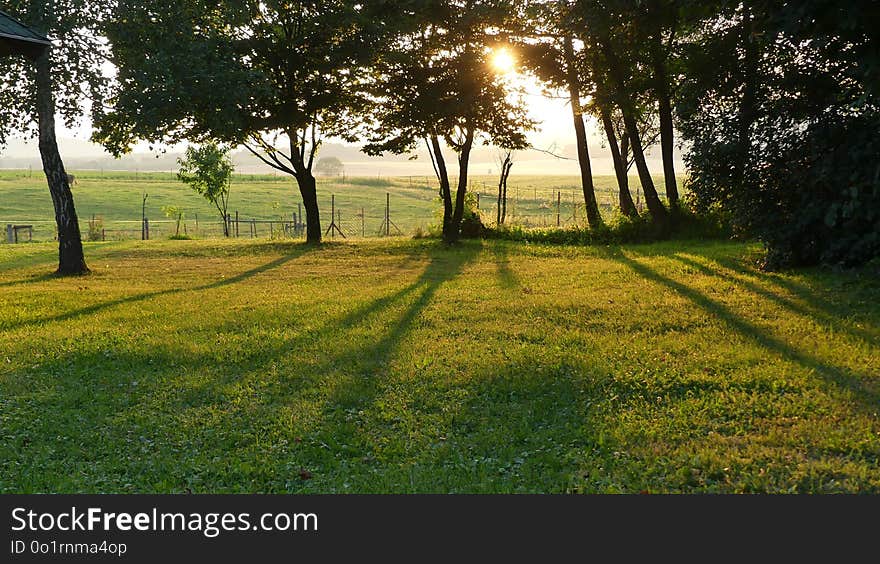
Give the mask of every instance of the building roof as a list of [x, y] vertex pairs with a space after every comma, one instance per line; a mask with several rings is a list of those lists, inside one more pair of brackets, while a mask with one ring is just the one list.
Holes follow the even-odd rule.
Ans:
[[50, 44], [48, 38], [22, 23], [5, 12], [0, 11], [0, 55], [20, 54], [33, 56], [37, 54]]

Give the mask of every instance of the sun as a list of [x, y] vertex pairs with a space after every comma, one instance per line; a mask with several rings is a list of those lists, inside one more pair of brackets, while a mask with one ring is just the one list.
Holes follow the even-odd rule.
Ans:
[[491, 55], [491, 65], [495, 71], [501, 74], [514, 74], [516, 71], [516, 61], [512, 53], [507, 48], [495, 48]]

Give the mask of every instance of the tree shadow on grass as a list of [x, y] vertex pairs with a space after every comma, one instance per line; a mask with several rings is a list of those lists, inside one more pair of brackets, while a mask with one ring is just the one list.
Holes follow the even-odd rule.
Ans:
[[735, 283], [753, 293], [763, 297], [790, 311], [805, 317], [817, 319], [831, 326], [836, 330], [861, 340], [868, 344], [876, 343], [880, 337], [878, 333], [848, 324], [841, 323], [841, 316], [812, 305], [819, 300], [811, 300], [805, 305], [783, 296], [745, 278], [745, 273], [729, 268], [735, 275], [708, 266], [679, 253], [669, 257], [679, 262], [695, 269], [708, 276], [715, 278], [722, 278]]
[[[382, 388], [382, 371], [417, 318], [443, 284], [454, 277], [479, 253], [479, 247], [468, 247], [461, 251], [436, 253], [417, 281], [322, 324], [317, 331], [304, 331], [268, 349], [258, 346], [234, 363], [221, 362], [213, 353], [191, 353], [173, 346], [146, 351], [84, 350], [10, 375], [5, 386], [11, 397], [23, 396], [9, 406], [32, 415], [14, 419], [30, 423], [9, 434], [25, 446], [29, 442], [59, 453], [37, 463], [47, 465], [34, 480], [34, 484], [77, 483], [63, 474], [70, 471], [69, 452], [80, 452], [89, 460], [100, 460], [102, 472], [144, 474], [143, 480], [130, 477], [139, 491], [162, 490], [180, 491], [187, 485], [181, 480], [201, 464], [202, 470], [222, 475], [230, 490], [243, 487], [234, 480], [248, 477], [230, 474], [247, 470], [205, 466], [196, 453], [223, 450], [233, 462], [237, 451], [251, 452], [263, 426], [270, 425], [279, 406], [315, 391], [307, 388], [334, 370], [343, 369], [322, 399], [324, 415], [314, 423], [327, 431], [320, 434], [340, 441], [345, 433], [344, 412], [350, 405], [367, 405]], [[297, 350], [307, 342], [320, 350], [325, 343], [330, 349], [314, 369], [315, 375], [294, 374], [294, 379], [274, 377], [270, 365], [286, 361], [291, 349]], [[388, 332], [367, 346], [350, 346], [347, 332], [380, 316], [400, 302], [409, 299], [401, 315], [387, 322]], [[280, 259], [211, 286], [229, 284], [278, 265]], [[14, 456], [25, 470], [39, 458], [26, 448]], [[98, 491], [119, 491], [120, 485], [108, 476], [106, 481], [87, 486]], [[42, 379], [41, 392], [26, 384], [31, 370], [39, 370]], [[11, 483], [24, 483], [26, 472], [4, 477]], [[281, 459], [278, 466], [265, 471], [282, 472]], [[81, 402], [92, 402], [92, 408], [81, 407]], [[340, 352], [332, 350], [339, 343], [342, 347]], [[43, 415], [34, 418], [34, 408]]]
[[509, 247], [507, 243], [503, 242], [496, 242], [492, 247], [495, 258], [497, 277], [502, 288], [507, 289], [512, 289], [520, 286], [520, 282], [518, 277], [513, 271], [510, 266], [509, 251]]
[[852, 393], [860, 408], [867, 413], [875, 413], [880, 402], [880, 391], [869, 385], [871, 378], [867, 375], [858, 373], [828, 364], [813, 356], [797, 349], [785, 342], [748, 322], [724, 305], [715, 301], [693, 288], [662, 275], [649, 267], [628, 257], [619, 248], [608, 253], [610, 258], [623, 264], [639, 275], [658, 284], [662, 285], [688, 299], [696, 305], [721, 320], [733, 329], [762, 347], [786, 359], [813, 371], [826, 381]]
[[278, 268], [302, 255], [309, 250], [303, 246], [295, 252], [281, 257], [228, 278], [223, 278], [214, 282], [194, 287], [181, 287], [139, 294], [99, 303], [76, 310], [52, 316], [24, 320], [6, 325], [3, 329], [8, 330], [54, 322], [62, 322], [92, 314], [120, 305], [136, 303], [159, 297], [187, 292], [196, 292], [220, 288], [238, 283], [265, 272]]
[[[851, 313], [846, 304], [842, 305], [833, 300], [834, 295], [839, 295], [840, 288], [820, 288], [798, 283], [787, 277], [761, 271], [744, 260], [740, 260], [728, 257], [713, 257], [714, 261], [722, 267], [740, 274], [754, 276], [765, 282], [778, 287], [796, 296], [813, 310], [831, 317], [839, 317]], [[880, 288], [876, 278], [863, 274], [858, 271], [846, 272], [833, 273], [827, 273], [826, 276], [832, 276], [847, 287], [847, 294], [851, 294], [853, 286], [870, 293], [865, 300], [870, 303], [876, 303]], [[873, 331], [869, 330], [865, 332], [869, 339], [878, 339], [876, 324]], [[822, 286], [821, 276], [814, 276], [810, 279], [815, 282], [817, 286]], [[873, 288], [867, 288], [865, 282], [873, 282]]]

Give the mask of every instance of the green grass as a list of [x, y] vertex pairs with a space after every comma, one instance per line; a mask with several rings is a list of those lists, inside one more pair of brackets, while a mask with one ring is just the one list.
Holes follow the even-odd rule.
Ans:
[[[147, 192], [146, 215], [151, 221], [153, 238], [165, 238], [174, 232], [174, 223], [162, 213], [163, 206], [177, 206], [185, 210], [187, 234], [203, 238], [223, 235], [217, 211], [200, 196], [175, 179], [171, 172], [157, 173], [73, 171], [78, 181], [72, 188], [84, 238], [88, 236], [90, 218], [101, 218], [107, 240], [140, 238], [140, 223], [143, 194]], [[386, 194], [390, 194], [392, 222], [406, 235], [438, 223], [439, 204], [435, 178], [422, 176], [398, 177], [327, 178], [318, 177], [319, 204], [325, 229], [330, 222], [331, 196], [335, 196], [343, 227], [348, 236], [376, 236], [383, 221]], [[584, 223], [584, 215], [579, 178], [570, 176], [515, 176], [510, 179], [508, 213], [513, 223], [556, 226], [556, 194], [561, 193], [560, 220], [564, 224]], [[35, 225], [35, 240], [54, 239], [54, 212], [45, 179], [39, 172], [4, 170], [0, 172], [0, 228], [7, 223]], [[231, 190], [229, 209], [231, 215], [238, 211], [241, 219], [289, 221], [293, 213], [300, 213], [297, 203], [302, 201], [292, 178], [280, 175], [235, 175]], [[470, 190], [481, 195], [481, 207], [486, 213], [487, 221], [493, 221], [497, 178], [478, 175], [471, 177]], [[602, 176], [595, 178], [600, 201], [609, 205], [616, 200], [614, 177]], [[277, 225], [259, 225], [258, 236], [268, 236], [270, 229], [281, 229]], [[249, 236], [250, 228], [240, 225], [240, 235]], [[581, 205], [576, 215], [573, 203]], [[362, 225], [360, 213], [366, 215]]]
[[503, 242], [469, 242], [449, 251], [432, 240], [401, 240], [330, 244], [318, 249], [270, 241], [159, 241], [86, 244], [91, 276], [67, 279], [51, 278], [56, 251], [51, 243], [0, 247], [0, 492], [880, 492], [880, 286], [876, 272], [811, 270], [766, 275], [751, 266], [757, 247], [734, 243], [671, 243], [626, 247], [561, 247]]

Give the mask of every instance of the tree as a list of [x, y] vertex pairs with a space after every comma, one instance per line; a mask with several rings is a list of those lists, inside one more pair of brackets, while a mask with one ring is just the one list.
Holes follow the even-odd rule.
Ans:
[[37, 137], [44, 171], [54, 208], [59, 248], [58, 275], [84, 274], [89, 272], [84, 256], [78, 218], [67, 175], [58, 148], [55, 133], [55, 117], [58, 113], [69, 128], [76, 125], [90, 103], [93, 109], [102, 102], [106, 82], [100, 70], [105, 50], [94, 32], [106, 16], [106, 6], [102, 3], [79, 0], [52, 2], [29, 0], [13, 0], [4, 4], [4, 10], [53, 39], [52, 47], [39, 51], [34, 59], [19, 57], [3, 57], [0, 61], [0, 144], [5, 143], [7, 136], [16, 132]]
[[523, 26], [517, 32], [528, 70], [544, 82], [550, 92], [565, 91], [571, 110], [586, 214], [590, 226], [599, 227], [602, 223], [595, 190], [584, 115], [585, 103], [595, 88], [595, 81], [590, 67], [586, 64], [585, 45], [578, 37], [579, 29], [572, 23], [571, 9], [565, 1], [533, 4], [527, 13], [528, 26]]
[[639, 25], [643, 32], [648, 53], [648, 66], [651, 74], [651, 82], [650, 87], [657, 104], [662, 159], [664, 171], [664, 180], [667, 200], [673, 212], [677, 210], [679, 202], [679, 195], [674, 163], [673, 91], [671, 83], [671, 67], [676, 38], [680, 23], [678, 0], [647, 0], [637, 10]]
[[223, 0], [119, 0], [115, 22], [106, 29], [119, 73], [112, 111], [99, 118], [96, 139], [117, 155], [126, 152], [138, 138], [154, 142], [190, 140], [195, 142], [211, 140], [243, 145], [264, 163], [295, 178], [306, 210], [307, 241], [317, 244], [322, 238], [313, 163], [324, 135], [349, 136], [354, 116], [363, 108], [362, 68], [376, 52], [379, 35], [372, 3], [337, 0]]
[[[611, 101], [604, 99], [598, 92], [590, 106], [591, 111], [598, 114], [601, 121], [613, 162], [618, 186], [619, 206], [622, 213], [629, 217], [636, 217], [638, 212], [629, 189], [629, 173], [635, 162], [622, 114]], [[656, 144], [660, 136], [659, 127], [656, 120], [643, 101], [636, 107], [637, 119], [637, 126], [642, 146], [646, 148]]]
[[165, 216], [176, 221], [175, 235], [171, 238], [180, 238], [180, 229], [181, 223], [185, 217], [185, 210], [177, 206], [169, 205], [161, 207]]
[[497, 203], [496, 224], [499, 227], [505, 223], [507, 212], [507, 183], [513, 164], [513, 150], [503, 150], [499, 158], [500, 164], [500, 175], [499, 179]]
[[618, 1], [605, 3], [599, 2], [582, 2], [579, 6], [579, 17], [585, 28], [585, 40], [594, 47], [594, 64], [604, 71], [608, 95], [620, 112], [645, 197], [645, 201], [654, 221], [663, 224], [667, 222], [668, 212], [658, 195], [647, 162], [638, 121], [638, 96], [644, 90], [643, 73], [638, 72], [638, 50], [640, 46], [627, 10], [632, 4], [627, 2]]
[[686, 38], [684, 56], [686, 80], [679, 96], [678, 110], [681, 132], [691, 146], [685, 157], [690, 173], [689, 187], [700, 209], [716, 207], [729, 214], [741, 232], [759, 238], [767, 246], [766, 268], [774, 268], [821, 263], [855, 265], [880, 255], [880, 167], [876, 164], [880, 148], [880, 56], [871, 22], [880, 16], [880, 9], [875, 2], [861, 1], [843, 6], [827, 0], [808, 0], [791, 4], [715, 2]]
[[[482, 141], [511, 149], [525, 148], [527, 144], [524, 131], [533, 126], [527, 116], [522, 100], [503, 76], [492, 71], [490, 59], [494, 49], [502, 49], [503, 43], [491, 30], [504, 27], [505, 18], [510, 17], [511, 7], [502, 1], [476, 3], [469, 0], [441, 0], [415, 8], [403, 21], [388, 48], [380, 54], [373, 75], [372, 90], [375, 102], [371, 112], [375, 119], [367, 126], [368, 141], [363, 150], [372, 155], [412, 153], [420, 142], [426, 143], [439, 182], [443, 211], [443, 240], [449, 244], [458, 241], [465, 209], [470, 154], [475, 142]], [[443, 146], [456, 153], [458, 164], [458, 179], [454, 199]]]
[[341, 160], [334, 156], [323, 157], [318, 160], [314, 170], [320, 174], [336, 176], [340, 174], [344, 171], [344, 166]]
[[184, 158], [177, 160], [181, 168], [177, 174], [178, 179], [188, 185], [212, 204], [220, 213], [224, 228], [224, 236], [229, 237], [228, 202], [232, 174], [234, 170], [234, 166], [229, 156], [230, 151], [229, 147], [222, 147], [214, 143], [206, 143], [199, 147], [190, 146], [186, 150]]

